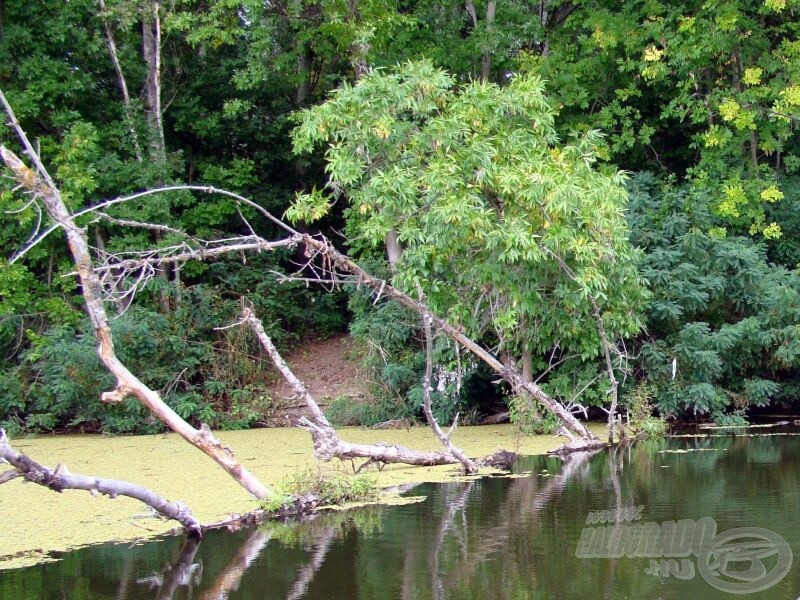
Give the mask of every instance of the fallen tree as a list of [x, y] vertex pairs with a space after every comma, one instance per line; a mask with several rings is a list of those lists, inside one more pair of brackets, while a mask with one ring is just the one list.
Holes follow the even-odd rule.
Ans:
[[[462, 464], [466, 473], [476, 473], [480, 465], [487, 465], [498, 467], [507, 466], [517, 458], [515, 454], [502, 451], [476, 461], [467, 458], [461, 450], [454, 447], [449, 439], [453, 429], [445, 436], [430, 411], [430, 395], [426, 399], [430, 425], [445, 447], [444, 452], [423, 452], [395, 444], [354, 444], [341, 439], [323, 413], [318, 404], [302, 382], [297, 378], [283, 359], [265, 331], [261, 322], [249, 308], [245, 308], [240, 322], [248, 324], [253, 331], [262, 346], [299, 399], [303, 401], [311, 413], [311, 419], [302, 416], [298, 421], [298, 425], [308, 431], [312, 438], [315, 457], [323, 461], [329, 461], [334, 458], [345, 459], [364, 458], [368, 460], [360, 468], [373, 464], [391, 464], [398, 463], [421, 466], [430, 466], [450, 464]], [[430, 385], [429, 374], [426, 378], [426, 390]]]
[[3, 429], [0, 429], [0, 457], [13, 468], [0, 475], [0, 485], [19, 477], [58, 492], [70, 489], [87, 491], [94, 495], [103, 494], [113, 498], [124, 496], [139, 500], [166, 518], [178, 521], [190, 537], [202, 537], [202, 528], [187, 506], [180, 502], [170, 502], [149, 489], [127, 481], [108, 479], [70, 473], [63, 464], [53, 469], [44, 466], [12, 447]]
[[[17, 134], [27, 155], [34, 165], [34, 169], [30, 168], [11, 151], [0, 144], [0, 157], [12, 172], [20, 187], [32, 197], [32, 202], [41, 202], [46, 212], [58, 227], [64, 231], [73, 260], [76, 267], [87, 314], [91, 320], [98, 343], [98, 351], [101, 361], [117, 380], [116, 389], [102, 394], [101, 401], [109, 403], [120, 402], [130, 396], [134, 396], [156, 417], [186, 440], [209, 456], [254, 497], [262, 500], [273, 494], [270, 490], [238, 462], [232, 450], [216, 439], [205, 424], [195, 429], [165, 403], [158, 392], [148, 387], [119, 360], [115, 352], [113, 339], [102, 295], [103, 286], [94, 268], [86, 231], [80, 227], [62, 199], [61, 193], [19, 124], [8, 101], [0, 90], [0, 100], [9, 118], [9, 124]], [[285, 241], [278, 245], [284, 246], [290, 243]]]

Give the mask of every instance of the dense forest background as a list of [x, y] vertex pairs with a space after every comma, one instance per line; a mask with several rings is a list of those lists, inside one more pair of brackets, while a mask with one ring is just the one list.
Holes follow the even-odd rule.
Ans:
[[[394, 89], [367, 76], [400, 70], [451, 90], [484, 89], [484, 102], [515, 101], [513, 83], [527, 76], [543, 82], [553, 134], [561, 141], [590, 136], [600, 169], [626, 171], [628, 239], [645, 292], [619, 296], [636, 308], [636, 322], [618, 326], [615, 336], [630, 361], [622, 382], [623, 401], [634, 411], [651, 404], [662, 416], [736, 423], [755, 410], [795, 411], [800, 391], [800, 78], [800, 3], [793, 0], [710, 0], [705, 2], [509, 0], [450, 2], [375, 0], [264, 2], [252, 0], [68, 0], [0, 0], [0, 85], [74, 210], [145, 189], [179, 183], [215, 186], [243, 194], [277, 215], [308, 216], [296, 203], [348, 177], [319, 144], [304, 143], [296, 128], [337, 89], [372, 80], [368, 93], [352, 100], [366, 114], [393, 102]], [[271, 406], [265, 385], [272, 376], [254, 341], [240, 329], [218, 330], [239, 312], [242, 295], [251, 299], [273, 338], [284, 347], [349, 330], [359, 341], [377, 382], [371, 401], [356, 406], [337, 401], [331, 409], [342, 420], [365, 423], [420, 415], [425, 358], [420, 345], [420, 321], [392, 302], [377, 302], [361, 289], [328, 290], [278, 281], [279, 274], [292, 271], [297, 258], [288, 250], [162, 269], [144, 290], [116, 294], [114, 328], [119, 356], [187, 420], [224, 428], [257, 426]], [[92, 400], [114, 383], [102, 372], [64, 239], [53, 235], [26, 246], [40, 218], [8, 177], [0, 182], [0, 426], [10, 430], [158, 431], [164, 427], [133, 400], [110, 408]], [[130, 255], [173, 243], [170, 226], [203, 240], [247, 234], [231, 199], [179, 191], [108, 209], [107, 218], [82, 221], [98, 255]], [[502, 315], [533, 375], [553, 397], [603, 406], [608, 392], [596, 333], [572, 323], [568, 309], [541, 323], [530, 322], [524, 310], [509, 310]], [[517, 422], [537, 429], [549, 424], [492, 383], [494, 377], [441, 340], [437, 345], [437, 417], [474, 419], [509, 405]], [[385, 248], [365, 242], [363, 208], [341, 197], [305, 228], [323, 232], [378, 275], [391, 274]], [[247, 220], [267, 235], [273, 226], [253, 212]], [[474, 112], [453, 113], [462, 119], [484, 119], [477, 103]], [[493, 272], [503, 274], [509, 262], [498, 255]], [[485, 330], [483, 342], [497, 347], [496, 331]], [[143, 221], [164, 224], [161, 230], [129, 226]], [[416, 115], [403, 121], [422, 128]], [[385, 137], [378, 121], [374, 135]]]

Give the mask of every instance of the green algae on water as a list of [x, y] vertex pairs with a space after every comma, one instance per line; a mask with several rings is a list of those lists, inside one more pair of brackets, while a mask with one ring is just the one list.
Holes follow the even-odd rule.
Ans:
[[[166, 498], [185, 502], [202, 523], [219, 521], [233, 514], [243, 514], [258, 508], [255, 500], [209, 458], [174, 434], [142, 436], [83, 435], [25, 437], [12, 440], [13, 447], [48, 467], [64, 464], [73, 473], [131, 481], [149, 488]], [[46, 560], [50, 552], [67, 550], [91, 544], [113, 541], [136, 541], [179, 530], [177, 524], [154, 516], [151, 510], [136, 500], [122, 497], [113, 500], [76, 490], [59, 493], [17, 479], [0, 486], [0, 519], [4, 525], [0, 545], [0, 569], [13, 568]], [[241, 463], [268, 485], [274, 486], [297, 471], [315, 465], [310, 437], [305, 431], [295, 428], [218, 432], [219, 439], [232, 447]], [[452, 441], [472, 456], [488, 455], [501, 448], [523, 454], [543, 454], [558, 447], [564, 440], [549, 435], [520, 437], [513, 425], [458, 427]], [[342, 438], [355, 443], [385, 442], [405, 445], [418, 450], [438, 450], [441, 446], [427, 427], [413, 427], [407, 430], [374, 430], [358, 428], [343, 428], [338, 430]], [[373, 471], [379, 488], [427, 482], [455, 481], [461, 475], [458, 466], [419, 467], [388, 465], [380, 471]], [[597, 424], [592, 429], [599, 434], [603, 425]]]

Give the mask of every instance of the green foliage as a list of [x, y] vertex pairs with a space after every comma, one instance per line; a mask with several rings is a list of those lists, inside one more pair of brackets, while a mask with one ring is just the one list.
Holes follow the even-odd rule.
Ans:
[[406, 403], [405, 403], [385, 392], [376, 394], [376, 397], [364, 400], [351, 398], [346, 396], [340, 396], [333, 399], [328, 406], [325, 412], [326, 417], [335, 426], [364, 426], [368, 427], [391, 420], [405, 419], [410, 423], [417, 418], [416, 411]]
[[[543, 81], [535, 75], [515, 75], [505, 87], [478, 81], [459, 86], [454, 78], [425, 61], [404, 64], [391, 72], [375, 71], [352, 86], [344, 85], [324, 104], [301, 112], [293, 136], [295, 151], [307, 152], [324, 143], [330, 197], [317, 191], [299, 195], [291, 213], [294, 218], [313, 219], [328, 210], [336, 198], [346, 194], [348, 239], [359, 248], [380, 248], [390, 231], [396, 233], [403, 247], [402, 257], [394, 267], [393, 282], [412, 295], [422, 293], [433, 310], [461, 326], [473, 337], [492, 339], [498, 350], [516, 357], [528, 349], [538, 356], [557, 347], [586, 361], [599, 356], [600, 344], [589, 296], [598, 302], [610, 338], [635, 334], [640, 327], [637, 312], [646, 294], [634, 264], [635, 253], [627, 243], [627, 227], [622, 215], [626, 199], [623, 175], [597, 163], [600, 136], [594, 131], [560, 144], [553, 125], [555, 113], [544, 93]], [[387, 375], [397, 381], [411, 374], [407, 369], [391, 368]]]
[[603, 2], [582, 6], [548, 37], [548, 55], [522, 60], [536, 65], [553, 82], [552, 93], [563, 108], [561, 116], [563, 127], [581, 129], [597, 127], [609, 133], [608, 148], [614, 158], [631, 170], [656, 169], [685, 174], [696, 188], [709, 194], [708, 209], [721, 218], [719, 228], [744, 227], [771, 240], [780, 236], [783, 223], [768, 219], [770, 204], [780, 200], [784, 192], [776, 176], [796, 169], [799, 139], [794, 125], [800, 100], [797, 83], [800, 27], [786, 4], [749, 0], [729, 0], [722, 2], [672, 3], [646, 2]]
[[705, 233], [719, 223], [712, 217], [707, 194], [696, 189], [662, 184], [647, 175], [632, 180], [630, 218], [634, 239], [646, 252], [641, 267], [654, 292], [648, 316], [649, 338], [642, 343], [641, 364], [647, 377], [656, 387], [655, 398], [659, 411], [668, 416], [699, 415], [721, 415], [753, 406], [760, 407], [786, 396], [784, 386], [791, 386], [798, 376], [797, 322], [800, 317], [800, 272], [768, 263], [765, 245], [746, 237], [718, 237]]
[[323, 504], [334, 505], [341, 505], [346, 503], [371, 501], [377, 498], [379, 491], [377, 487], [375, 477], [370, 475], [351, 475], [340, 469], [318, 469], [307, 468], [298, 471], [281, 482], [277, 487], [277, 493], [260, 504], [263, 509], [274, 512], [294, 497], [311, 494], [319, 498]]
[[622, 400], [622, 405], [627, 411], [628, 421], [635, 434], [643, 433], [650, 439], [663, 438], [667, 431], [667, 425], [665, 420], [654, 415], [654, 397], [657, 389], [652, 385], [644, 382], [640, 382], [634, 386]]
[[[260, 363], [253, 364], [254, 344], [243, 335], [229, 331], [211, 342], [211, 327], [204, 328], [193, 311], [180, 311], [168, 316], [137, 308], [133, 308], [111, 323], [119, 358], [150, 387], [160, 391], [169, 405], [184, 418], [195, 424], [203, 422], [218, 428], [239, 428], [249, 426], [260, 420], [270, 403], [261, 383], [266, 376]], [[163, 425], [155, 419], [135, 400], [129, 399], [118, 405], [106, 406], [99, 402], [100, 393], [113, 388], [113, 379], [102, 366], [97, 355], [96, 342], [87, 323], [82, 322], [77, 326], [58, 326], [35, 338], [19, 366], [5, 371], [3, 376], [16, 381], [0, 404], [0, 419], [15, 421], [19, 427], [31, 430], [75, 429], [119, 433], [152, 432], [163, 430]], [[199, 290], [195, 299], [203, 300]]]
[[509, 400], [510, 421], [515, 424], [519, 431], [525, 435], [544, 434], [549, 434], [555, 431], [560, 423], [557, 417], [539, 407], [535, 401], [528, 397], [522, 396], [512, 396]]

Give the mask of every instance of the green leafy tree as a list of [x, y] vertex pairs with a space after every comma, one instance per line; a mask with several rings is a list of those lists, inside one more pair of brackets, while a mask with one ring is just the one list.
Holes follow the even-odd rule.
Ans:
[[716, 227], [736, 233], [743, 230], [771, 239], [781, 236], [781, 224], [767, 219], [768, 206], [784, 196], [776, 176], [797, 171], [799, 146], [795, 125], [800, 104], [798, 58], [799, 29], [792, 2], [752, 0], [721, 0], [710, 2], [653, 2], [595, 3], [580, 5], [564, 24], [548, 33], [548, 54], [533, 59], [552, 82], [556, 101], [564, 107], [562, 117], [569, 128], [600, 128], [609, 133], [608, 147], [614, 158], [629, 169], [654, 168], [687, 175], [694, 186], [705, 191], [711, 200], [710, 209], [722, 219]]
[[633, 262], [635, 254], [627, 242], [627, 229], [623, 215], [626, 195], [621, 174], [597, 162], [598, 133], [592, 132], [560, 144], [554, 129], [554, 111], [545, 96], [543, 81], [535, 75], [517, 75], [504, 87], [480, 81], [458, 86], [454, 78], [425, 61], [403, 65], [393, 72], [374, 71], [353, 86], [343, 85], [325, 104], [301, 112], [293, 137], [296, 151], [305, 152], [324, 142], [328, 192], [301, 193], [287, 214], [293, 219], [315, 220], [326, 214], [335, 201], [346, 201], [348, 243], [358, 250], [388, 247], [396, 284], [411, 294], [423, 294], [431, 308], [520, 364], [530, 379], [532, 358], [556, 351], [590, 361], [599, 355], [601, 344], [591, 302], [597, 301], [609, 339], [635, 334], [639, 329], [638, 311], [646, 294]]

